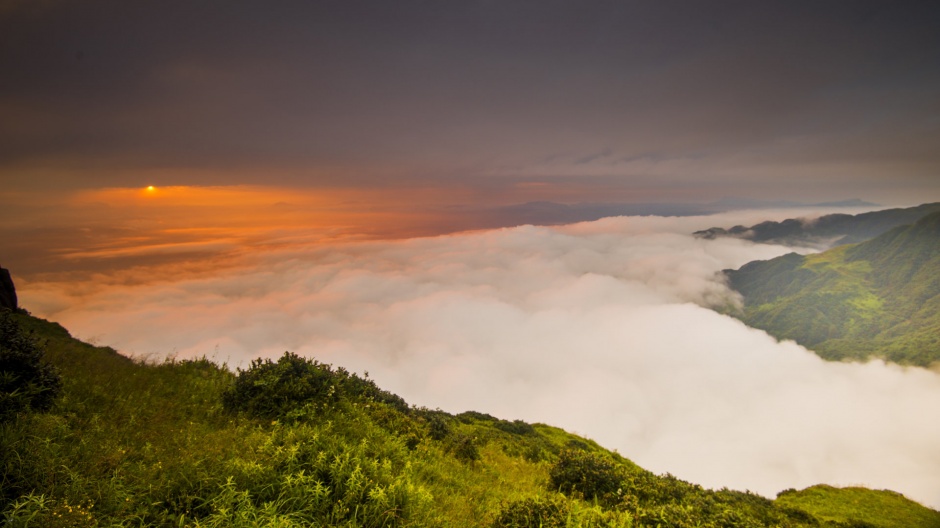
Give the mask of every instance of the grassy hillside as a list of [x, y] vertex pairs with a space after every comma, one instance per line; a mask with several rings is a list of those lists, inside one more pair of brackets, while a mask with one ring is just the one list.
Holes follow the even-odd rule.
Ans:
[[767, 261], [752, 262], [735, 271], [727, 271], [731, 286], [744, 296], [744, 309], [740, 316], [748, 325], [765, 330], [779, 338], [792, 339], [814, 350], [822, 357], [835, 360], [879, 357], [899, 363], [925, 366], [940, 360], [940, 212], [927, 216], [912, 225], [898, 227], [868, 242], [838, 247], [819, 254], [804, 256], [791, 254]]
[[937, 512], [921, 506], [912, 505], [902, 495], [887, 491], [877, 491], [857, 487], [839, 488], [823, 485], [817, 485], [801, 491], [788, 490], [780, 493], [776, 501], [780, 505], [804, 510], [825, 521], [835, 521], [857, 526], [890, 527], [899, 526], [922, 527], [937, 526]]
[[818, 494], [812, 490], [785, 493], [776, 501], [732, 490], [711, 491], [669, 476], [657, 476], [591, 441], [547, 425], [505, 421], [476, 411], [457, 415], [409, 406], [399, 397], [381, 390], [370, 379], [286, 353], [279, 361], [255, 361], [249, 369], [235, 373], [208, 361], [171, 361], [152, 366], [130, 360], [109, 349], [73, 340], [61, 325], [6, 311], [0, 317], [33, 334], [24, 341], [3, 340], [0, 367], [8, 388], [18, 380], [8, 358], [10, 348], [44, 340], [45, 360], [57, 369], [62, 384], [52, 406], [43, 412], [25, 409], [0, 422], [0, 513], [7, 526], [472, 526], [746, 527], [857, 526], [940, 526], [940, 514], [890, 492], [866, 491], [865, 495]]

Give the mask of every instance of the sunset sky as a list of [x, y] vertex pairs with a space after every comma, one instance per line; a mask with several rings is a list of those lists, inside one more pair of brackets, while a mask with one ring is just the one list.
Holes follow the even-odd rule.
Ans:
[[[735, 239], [701, 240], [690, 235], [696, 229], [940, 201], [940, 3], [929, 1], [411, 1], [0, 0], [0, 265], [11, 270], [23, 306], [36, 315], [63, 323], [74, 335], [142, 359], [210, 357], [233, 367], [289, 350], [361, 371], [413, 404], [550, 423], [587, 435], [657, 472], [667, 471], [712, 487], [733, 486], [767, 493], [821, 482], [889, 487], [940, 507], [940, 423], [923, 418], [940, 405], [940, 375], [927, 369], [826, 362], [791, 341], [782, 343], [708, 307], [736, 299], [717, 272], [805, 248], [762, 245]], [[853, 207], [826, 204], [853, 198]]]
[[728, 197], [816, 202], [856, 198], [891, 206], [940, 200], [940, 8], [933, 2], [526, 2], [334, 1], [240, 2], [0, 1], [0, 228], [8, 244], [0, 259], [20, 274], [75, 267], [77, 260], [53, 262], [55, 254], [131, 257], [143, 247], [165, 255], [253, 240], [263, 231], [280, 240], [299, 225], [307, 238], [402, 237], [530, 223], [561, 223], [615, 214], [688, 213], [696, 210], [617, 208], [611, 204], [704, 204]]
[[817, 201], [856, 197], [879, 202], [908, 202], [939, 197], [937, 174], [940, 162], [940, 10], [934, 2], [692, 1], [571, 2], [291, 1], [269, 4], [243, 2], [4, 0], [0, 5], [0, 171], [8, 190], [43, 192], [113, 187], [267, 185], [313, 189], [390, 190], [434, 189], [432, 201], [444, 203], [552, 201], [702, 201], [728, 195]]

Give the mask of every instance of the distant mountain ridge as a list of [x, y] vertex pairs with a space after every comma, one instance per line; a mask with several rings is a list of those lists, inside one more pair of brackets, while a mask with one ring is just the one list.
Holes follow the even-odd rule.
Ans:
[[823, 249], [840, 245], [862, 242], [868, 240], [899, 226], [910, 224], [927, 215], [940, 211], [940, 203], [929, 203], [914, 207], [889, 209], [853, 215], [839, 213], [826, 215], [815, 219], [788, 219], [780, 222], [768, 221], [748, 227], [739, 225], [728, 229], [715, 227], [693, 233], [696, 237], [710, 239], [727, 236], [765, 243], [774, 243], [786, 245], [798, 245]]
[[534, 225], [555, 225], [598, 220], [602, 218], [620, 216], [686, 216], [709, 215], [733, 210], [786, 208], [791, 209], [825, 207], [829, 208], [872, 207], [876, 204], [856, 199], [822, 203], [808, 203], [780, 200], [772, 201], [733, 197], [726, 197], [715, 201], [703, 203], [663, 202], [628, 203], [618, 202], [587, 202], [567, 203], [548, 201], [534, 201], [486, 207], [479, 209], [466, 209], [455, 211], [461, 214], [469, 214], [478, 218], [470, 227], [475, 229], [492, 228], [529, 224]]
[[730, 285], [744, 297], [743, 312], [737, 315], [748, 325], [764, 330], [778, 338], [791, 339], [814, 350], [822, 357], [830, 360], [881, 358], [902, 364], [927, 366], [940, 360], [940, 212], [934, 212], [909, 225], [897, 227], [866, 242], [842, 246], [817, 254], [803, 256], [793, 253], [770, 260], [751, 262], [737, 270], [725, 270]]
[[775, 200], [771, 201], [734, 197], [724, 197], [708, 205], [715, 206], [741, 208], [752, 208], [756, 209], [765, 208], [789, 208], [812, 207], [868, 207], [877, 206], [878, 204], [857, 199], [852, 199], [808, 204], [808, 203], [786, 200]]

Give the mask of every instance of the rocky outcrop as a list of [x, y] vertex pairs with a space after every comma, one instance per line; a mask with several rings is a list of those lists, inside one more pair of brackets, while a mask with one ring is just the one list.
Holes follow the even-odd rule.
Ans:
[[18, 304], [15, 288], [9, 270], [0, 267], [0, 308], [7, 308], [11, 310], [17, 310]]

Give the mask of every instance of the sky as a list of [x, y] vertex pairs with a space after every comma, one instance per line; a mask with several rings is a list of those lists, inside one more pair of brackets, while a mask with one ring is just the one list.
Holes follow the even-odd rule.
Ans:
[[[940, 506], [940, 429], [922, 416], [940, 402], [940, 375], [886, 364], [827, 364], [793, 343], [780, 343], [708, 308], [735, 298], [715, 272], [796, 249], [731, 240], [697, 241], [692, 230], [940, 200], [940, 7], [936, 2], [722, 1], [234, 1], [0, 0], [0, 264], [11, 270], [23, 305], [35, 314], [61, 322], [76, 335], [142, 358], [211, 356], [234, 366], [289, 350], [372, 374], [380, 385], [419, 405], [552, 423], [587, 435], [647, 467], [711, 486], [747, 488], [766, 493], [823, 482], [897, 489], [935, 507]], [[805, 206], [853, 199], [853, 207]]]
[[890, 205], [939, 200], [940, 134], [940, 9], [935, 2], [695, 1], [395, 1], [216, 2], [87, 0], [82, 2], [2, 0], [0, 10], [0, 173], [5, 191], [56, 192], [94, 188], [257, 185], [330, 191], [383, 189], [387, 195], [425, 193], [430, 203], [469, 206], [536, 201], [575, 202], [700, 202], [728, 196], [817, 201], [857, 198]]

